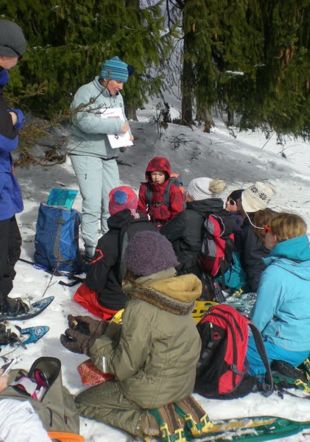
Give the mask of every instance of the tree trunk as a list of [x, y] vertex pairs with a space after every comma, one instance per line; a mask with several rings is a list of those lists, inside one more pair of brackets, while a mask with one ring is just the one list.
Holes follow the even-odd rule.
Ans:
[[136, 107], [128, 105], [127, 107], [125, 103], [125, 112], [128, 119], [129, 120], [133, 120], [137, 121], [137, 111]]
[[[183, 124], [187, 125], [191, 125], [193, 122], [193, 113], [192, 108], [193, 104], [192, 89], [193, 73], [192, 69], [191, 52], [190, 48], [191, 46], [191, 32], [185, 32], [184, 36], [183, 57], [183, 63], [181, 79], [181, 91], [182, 95], [181, 112], [181, 120]], [[183, 11], [183, 31], [184, 29], [184, 18], [185, 11]]]

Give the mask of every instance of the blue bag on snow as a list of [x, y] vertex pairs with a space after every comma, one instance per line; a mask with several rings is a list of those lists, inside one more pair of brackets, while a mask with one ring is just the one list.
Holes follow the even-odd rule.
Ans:
[[41, 266], [45, 269], [54, 272], [66, 272], [72, 274], [81, 273], [81, 260], [79, 250], [79, 236], [80, 214], [74, 209], [68, 209], [60, 207], [53, 207], [41, 202], [39, 210], [36, 228], [35, 243], [35, 251], [34, 260], [37, 265]]

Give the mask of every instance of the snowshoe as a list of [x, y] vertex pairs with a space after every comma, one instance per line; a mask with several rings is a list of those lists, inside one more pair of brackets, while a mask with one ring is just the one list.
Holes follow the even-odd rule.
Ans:
[[22, 310], [17, 311], [17, 313], [11, 312], [1, 312], [0, 315], [0, 321], [11, 320], [24, 320], [32, 318], [38, 315], [39, 314], [48, 307], [50, 303], [54, 300], [54, 296], [51, 296], [44, 298], [29, 305], [28, 311]]

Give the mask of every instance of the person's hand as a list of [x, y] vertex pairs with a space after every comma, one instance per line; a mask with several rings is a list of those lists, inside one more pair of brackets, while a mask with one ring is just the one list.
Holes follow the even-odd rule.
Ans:
[[12, 123], [14, 127], [17, 122], [17, 116], [15, 112], [9, 112], [10, 116], [11, 114], [12, 122]]
[[8, 386], [8, 376], [6, 375], [2, 375], [1, 373], [0, 378], [0, 392], [4, 391]]
[[9, 111], [12, 118], [13, 125], [18, 129], [21, 129], [24, 125], [25, 121], [25, 117], [24, 114], [20, 109], [16, 108], [9, 109]]
[[74, 330], [86, 335], [95, 337], [96, 338], [102, 335], [105, 331], [108, 325], [108, 322], [103, 320], [96, 320], [88, 316], [78, 316], [68, 315], [68, 322], [70, 329]]
[[75, 353], [80, 353], [88, 355], [89, 350], [95, 341], [97, 337], [89, 335], [89, 336], [79, 332], [70, 328], [65, 331], [65, 334], [60, 335], [60, 340], [63, 346], [69, 350]]
[[123, 124], [121, 128], [121, 133], [127, 133], [125, 132], [129, 131], [129, 125], [127, 122]]

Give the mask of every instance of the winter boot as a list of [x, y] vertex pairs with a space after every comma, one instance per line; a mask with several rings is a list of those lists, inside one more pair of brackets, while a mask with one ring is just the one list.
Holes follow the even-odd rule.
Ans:
[[14, 315], [18, 316], [17, 315], [21, 314], [26, 313], [29, 311], [30, 307], [28, 302], [19, 298], [14, 298], [4, 297], [0, 302], [0, 313]]

